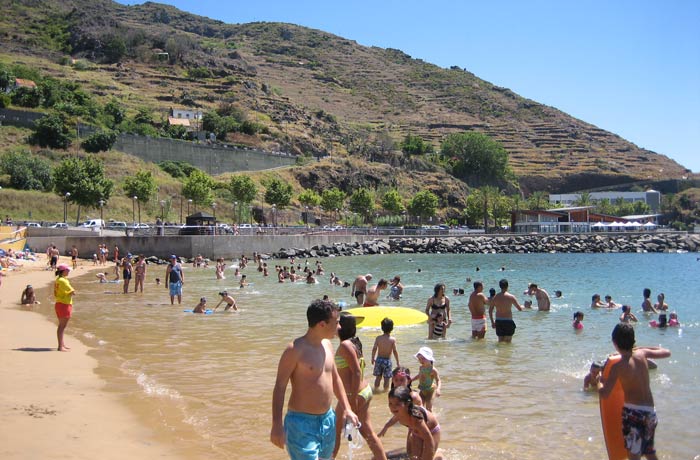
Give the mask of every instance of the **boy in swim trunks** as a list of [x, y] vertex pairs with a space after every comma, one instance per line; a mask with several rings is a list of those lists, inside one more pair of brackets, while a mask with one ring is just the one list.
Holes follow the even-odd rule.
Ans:
[[384, 377], [384, 391], [387, 391], [392, 377], [392, 367], [391, 354], [395, 357], [397, 366], [399, 366], [399, 358], [396, 346], [396, 339], [391, 336], [394, 324], [390, 318], [384, 318], [381, 323], [382, 335], [376, 337], [372, 352], [372, 356], [371, 361], [374, 366], [373, 373], [375, 377], [374, 390], [378, 391], [380, 380]]
[[600, 398], [607, 398], [617, 382], [621, 383], [625, 398], [625, 402], [622, 411], [622, 430], [629, 459], [639, 459], [643, 456], [648, 459], [657, 459], [654, 443], [654, 434], [658, 422], [654, 407], [654, 402], [650, 386], [647, 359], [652, 358], [670, 358], [671, 352], [666, 349], [658, 347], [634, 347], [635, 341], [635, 333], [632, 325], [625, 323], [620, 323], [612, 330], [612, 343], [621, 356], [621, 360], [612, 365], [608, 378], [598, 384]]
[[472, 338], [482, 339], [485, 337], [486, 327], [485, 306], [488, 304], [489, 300], [483, 292], [483, 284], [480, 280], [473, 283], [474, 289], [469, 298], [468, 305], [471, 314]]
[[[499, 280], [499, 286], [502, 291], [494, 296], [489, 303], [489, 316], [493, 327], [496, 331], [499, 342], [511, 342], [516, 326], [512, 318], [512, 306], [515, 306], [519, 311], [523, 310], [515, 296], [507, 292], [509, 284], [506, 279]], [[494, 308], [496, 311], [496, 317], [494, 321], [493, 314]]]
[[[309, 306], [307, 310], [308, 329], [306, 334], [296, 339], [287, 346], [280, 359], [273, 393], [272, 410], [272, 426], [269, 440], [280, 449], [286, 446], [291, 460], [323, 460], [331, 458], [335, 444], [335, 432], [336, 415], [332, 408], [333, 396], [337, 398], [341, 410], [338, 415], [342, 421], [348, 418], [356, 427], [359, 422], [357, 415], [350, 409], [350, 405], [336, 367], [333, 347], [330, 340], [337, 335], [339, 311], [331, 301], [315, 300]], [[283, 421], [283, 411], [286, 389], [290, 380], [292, 389], [287, 408], [287, 413]]]

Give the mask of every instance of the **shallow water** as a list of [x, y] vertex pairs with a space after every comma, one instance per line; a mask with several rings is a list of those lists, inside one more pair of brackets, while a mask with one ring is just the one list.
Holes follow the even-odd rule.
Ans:
[[[72, 281], [80, 292], [68, 330], [92, 345], [108, 389], [118, 393], [162, 439], [177, 446], [189, 457], [219, 459], [280, 459], [286, 455], [269, 442], [271, 396], [278, 359], [286, 343], [305, 332], [305, 310], [310, 300], [326, 295], [350, 303], [350, 290], [328, 285], [328, 274], [335, 271], [341, 279], [351, 281], [356, 274], [370, 272], [377, 278], [400, 275], [406, 287], [403, 300], [395, 304], [423, 309], [436, 281], [446, 283], [455, 321], [446, 340], [426, 341], [426, 325], [395, 329], [401, 361], [415, 372], [419, 367], [413, 355], [422, 344], [432, 346], [443, 383], [443, 395], [433, 404], [443, 430], [441, 445], [448, 459], [605, 458], [596, 394], [581, 391], [581, 383], [591, 361], [601, 359], [614, 350], [609, 337], [621, 311], [590, 310], [591, 294], [611, 294], [616, 302], [632, 304], [639, 311], [643, 287], [666, 293], [666, 302], [678, 313], [683, 327], [660, 330], [648, 327], [649, 318], [638, 312], [637, 344], [667, 346], [674, 355], [650, 374], [660, 422], [655, 439], [661, 459], [689, 459], [700, 454], [697, 426], [693, 422], [700, 408], [695, 392], [700, 375], [697, 354], [700, 348], [698, 303], [700, 263], [694, 254], [552, 254], [492, 255], [391, 255], [321, 259], [326, 271], [317, 284], [278, 284], [275, 277], [264, 278], [251, 266], [244, 271], [253, 285], [239, 291], [232, 269], [226, 272], [230, 279], [216, 281], [213, 269], [186, 268], [184, 305], [171, 307], [165, 286], [156, 287], [154, 277], [164, 278], [165, 266], [149, 266], [145, 294], [122, 295], [120, 284], [99, 284], [87, 276]], [[471, 341], [466, 296], [451, 296], [453, 287], [467, 288], [466, 276], [483, 280], [487, 290], [505, 276], [522, 303], [527, 282], [536, 282], [553, 296], [556, 289], [564, 292], [562, 299], [553, 299], [552, 312], [514, 312], [517, 329], [512, 345], [497, 344], [494, 331], [489, 330], [485, 341]], [[204, 294], [216, 306], [218, 291], [226, 288], [236, 296], [241, 312], [204, 315], [185, 313]], [[390, 416], [385, 394], [377, 394], [371, 405], [372, 422], [377, 432]], [[403, 447], [406, 429], [395, 426], [383, 440], [387, 449]], [[359, 335], [368, 355], [379, 329], [362, 329]], [[570, 325], [575, 310], [585, 312], [584, 330], [577, 334]], [[370, 459], [366, 445], [353, 453], [353, 459]], [[340, 458], [347, 458], [347, 449], [342, 448]]]

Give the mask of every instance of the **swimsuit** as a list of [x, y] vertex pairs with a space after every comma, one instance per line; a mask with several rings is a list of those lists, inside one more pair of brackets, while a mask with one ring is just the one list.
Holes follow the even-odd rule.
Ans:
[[437, 324], [437, 322], [434, 326], [433, 331], [433, 335], [437, 337], [443, 337], [444, 331], [445, 333], [445, 328], [444, 323]]
[[637, 456], [655, 454], [654, 439], [655, 431], [658, 421], [655, 411], [653, 407], [630, 404], [625, 403], [622, 410], [622, 430], [625, 441], [625, 448], [632, 454]]
[[420, 376], [418, 389], [422, 392], [431, 392], [434, 390], [432, 374], [433, 367], [431, 366], [429, 367], [420, 367], [419, 374]]
[[481, 332], [486, 330], [486, 320], [484, 316], [483, 316], [479, 318], [474, 318], [474, 316], [471, 320], [471, 325], [472, 331]]
[[330, 408], [325, 414], [310, 414], [292, 411], [287, 412], [284, 422], [284, 428], [286, 439], [286, 444], [291, 460], [323, 460], [331, 458], [335, 444], [336, 435], [335, 428], [335, 412]]
[[[359, 391], [358, 396], [362, 397], [365, 401], [369, 402], [373, 395], [372, 390], [370, 385], [368, 384], [365, 388]], [[338, 370], [342, 369], [349, 368], [349, 365], [345, 359], [345, 358], [337, 354], [335, 356], [335, 363]], [[360, 382], [364, 379], [365, 362], [364, 357], [359, 357], [360, 371], [361, 371]], [[347, 392], [347, 396], [349, 397], [353, 396], [353, 392]]]
[[498, 317], [495, 321], [496, 334], [500, 337], [503, 336], [513, 336], [516, 328], [516, 325], [512, 319], [498, 319]]
[[376, 357], [373, 373], [374, 376], [378, 376], [382, 375], [385, 378], [392, 378], [392, 362], [390, 358]]
[[445, 303], [439, 306], [434, 304], [434, 299], [433, 297], [433, 302], [431, 306], [430, 315], [431, 318], [435, 320], [437, 313], [442, 312], [444, 313], [446, 311], [447, 303], [447, 299], [445, 299]]
[[389, 296], [392, 299], [396, 300], [400, 299], [400, 295], [398, 286], [391, 286]]

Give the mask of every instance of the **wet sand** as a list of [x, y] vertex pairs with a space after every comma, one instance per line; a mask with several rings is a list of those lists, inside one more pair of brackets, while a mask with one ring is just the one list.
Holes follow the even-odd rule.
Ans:
[[[31, 310], [36, 309], [53, 309], [53, 298], [37, 298], [42, 304], [29, 309], [19, 304], [21, 293], [28, 283], [36, 289], [50, 286], [54, 279], [54, 272], [46, 270], [46, 257], [41, 255], [37, 262], [23, 261], [20, 269], [5, 273], [0, 288], [0, 406], [0, 424], [3, 428], [0, 459], [72, 458], [131, 459], [179, 458], [177, 452], [165, 443], [156, 439], [153, 432], [142, 424], [116, 397], [103, 390], [105, 383], [94, 373], [98, 362], [87, 354], [90, 349], [72, 336], [70, 322], [67, 329], [66, 344], [72, 349], [68, 352], [57, 352], [56, 322], [47, 320], [45, 316]], [[89, 275], [95, 271], [89, 262], [81, 261], [82, 266], [70, 274], [70, 278]], [[75, 296], [74, 315], [79, 315], [81, 299], [79, 291]], [[61, 261], [70, 264], [70, 259], [61, 257]]]

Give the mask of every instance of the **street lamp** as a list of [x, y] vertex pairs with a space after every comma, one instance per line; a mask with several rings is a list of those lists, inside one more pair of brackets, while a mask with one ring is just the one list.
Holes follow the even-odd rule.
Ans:
[[135, 226], [136, 222], [136, 202], [138, 199], [138, 198], [135, 194], [132, 198], [132, 221], [134, 224]]
[[64, 218], [63, 222], [66, 223], [67, 223], [67, 202], [71, 194], [70, 192], [66, 192], [64, 196]]
[[309, 228], [309, 206], [305, 206], [305, 216], [304, 220], [307, 228]]
[[212, 206], [214, 220], [216, 220], [216, 211], [217, 203], [213, 202], [211, 206]]
[[253, 212], [253, 205], [249, 206], [249, 223], [251, 226], [252, 228]]
[[165, 200], [161, 200], [160, 202], [161, 208], [161, 221], [164, 222], [164, 209], [166, 202]]
[[100, 199], [98, 203], [100, 208], [100, 222], [101, 220], [100, 227], [100, 231], [102, 231], [102, 227], [104, 226], [103, 213], [103, 207], [106, 202], [102, 199]]
[[234, 222], [235, 224], [239, 223], [239, 220], [241, 219], [236, 220], [236, 209], [238, 205], [238, 202], [236, 201], [234, 201], [233, 206], [233, 216]]
[[272, 204], [272, 217], [273, 233], [274, 235], [276, 228], [276, 205], [274, 204]]

